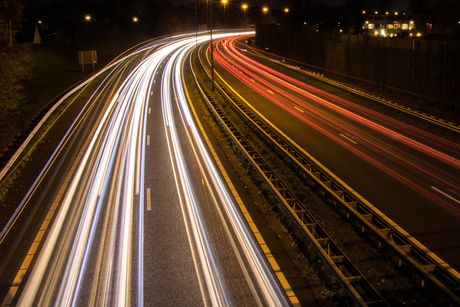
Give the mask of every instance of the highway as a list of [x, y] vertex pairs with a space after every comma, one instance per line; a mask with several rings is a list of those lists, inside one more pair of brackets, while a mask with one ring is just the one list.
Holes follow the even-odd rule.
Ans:
[[277, 71], [277, 65], [252, 52], [249, 48], [233, 39], [219, 40], [216, 44], [214, 57], [216, 73], [258, 117], [296, 147], [312, 156], [331, 173], [427, 247], [456, 270], [460, 270], [460, 151], [458, 145], [413, 127], [312, 86]]
[[88, 100], [74, 109], [74, 121], [65, 120], [69, 127], [61, 142], [21, 203], [21, 211], [2, 236], [0, 246], [1, 264], [0, 273], [2, 288], [1, 306], [47, 306], [51, 305], [68, 306], [144, 306], [289, 306], [290, 302], [239, 209], [239, 205], [222, 176], [197, 124], [184, 83], [183, 70], [190, 52], [197, 44], [208, 41], [210, 36], [189, 34], [162, 38], [146, 43], [109, 66], [106, 77]]

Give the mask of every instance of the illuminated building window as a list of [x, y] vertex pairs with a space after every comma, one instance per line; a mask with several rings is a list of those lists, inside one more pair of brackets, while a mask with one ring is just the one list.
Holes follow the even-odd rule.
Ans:
[[408, 24], [402, 24], [402, 30], [408, 30], [409, 26]]
[[389, 29], [393, 29], [394, 28], [392, 24], [388, 24], [387, 27]]
[[401, 24], [399, 23], [394, 23], [393, 28], [396, 29], [400, 29], [401, 28]]
[[368, 24], [368, 29], [374, 29], [374, 24]]

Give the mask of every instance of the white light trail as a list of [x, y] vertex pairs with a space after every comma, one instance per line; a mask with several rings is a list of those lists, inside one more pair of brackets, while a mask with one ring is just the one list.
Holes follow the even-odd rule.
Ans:
[[275, 280], [257, 247], [238, 209], [237, 205], [231, 197], [203, 143], [190, 113], [182, 82], [182, 67], [185, 55], [195, 46], [192, 42], [178, 51], [171, 57], [175, 59], [174, 75], [170, 71], [164, 73], [162, 102], [164, 107], [164, 115], [170, 127], [167, 131], [167, 135], [171, 138], [171, 144], [179, 170], [178, 171], [181, 183], [184, 188], [191, 195], [185, 195], [185, 201], [191, 216], [196, 216], [192, 228], [196, 237], [197, 244], [205, 247], [200, 256], [208, 265], [204, 267], [208, 270], [205, 274], [210, 294], [214, 300], [213, 305], [226, 305], [225, 289], [219, 288], [224, 283], [215, 262], [212, 258], [212, 251], [205, 248], [211, 243], [207, 243], [206, 231], [200, 221], [199, 205], [196, 201], [185, 163], [181, 154], [181, 149], [177, 134], [171, 109], [172, 100], [170, 96], [170, 85], [173, 81], [179, 105], [185, 118], [186, 124], [190, 128], [193, 139], [198, 145], [199, 152], [204, 161], [220, 199], [241, 245], [250, 264], [252, 271], [256, 277], [258, 285], [263, 292], [265, 299], [270, 306], [278, 306], [289, 305], [279, 290]]
[[[128, 306], [134, 303], [143, 307], [143, 247], [144, 177], [147, 115], [150, 111], [147, 105], [153, 89], [154, 77], [165, 63], [161, 91], [164, 123], [180, 198], [191, 221], [187, 228], [191, 230], [196, 247], [194, 257], [200, 264], [196, 266], [199, 276], [204, 276], [207, 292], [203, 297], [208, 297], [213, 306], [229, 306], [229, 300], [226, 293], [226, 281], [215, 255], [213, 243], [208, 236], [193, 182], [183, 155], [173, 111], [173, 101], [170, 89], [175, 88], [175, 96], [190, 133], [192, 146], [197, 143], [199, 153], [229, 220], [250, 267], [241, 268], [246, 274], [245, 279], [252, 279], [247, 272], [251, 271], [267, 305], [274, 306], [288, 305], [285, 299], [279, 292], [276, 280], [256, 245], [238, 209], [215, 167], [200, 137], [189, 109], [183, 88], [181, 71], [186, 55], [196, 45], [195, 35], [179, 35], [170, 38], [162, 39], [133, 53], [141, 56], [121, 84], [114, 88], [112, 97], [104, 109], [72, 178], [55, 219], [20, 298], [17, 306], [32, 306], [36, 301], [43, 283], [56, 289], [56, 299], [51, 303], [61, 306], [73, 306], [82, 304], [82, 291], [89, 288], [88, 279], [99, 277], [96, 289], [89, 289], [92, 293], [89, 301], [104, 305]], [[46, 281], [46, 272], [53, 258], [65, 257], [62, 278]], [[132, 63], [130, 55], [113, 64], [118, 73], [124, 73]], [[96, 273], [91, 265], [94, 254], [107, 256]], [[61, 240], [71, 243], [69, 251], [57, 251], [56, 247]], [[100, 239], [99, 230], [103, 222], [105, 227], [104, 232], [107, 239]], [[133, 230], [136, 211], [139, 210], [138, 228]], [[133, 245], [137, 236], [138, 254], [133, 255]], [[70, 218], [76, 219], [74, 228], [68, 230]], [[70, 209], [79, 211], [79, 216], [69, 216]], [[208, 35], [198, 37], [198, 43], [208, 40]], [[39, 299], [39, 306], [48, 304], [49, 300]], [[103, 83], [112, 80], [111, 74]], [[133, 273], [138, 280], [133, 284]], [[219, 33], [216, 38], [227, 35]], [[103, 242], [102, 247], [94, 242]], [[133, 299], [132, 291], [138, 296]], [[137, 267], [131, 264], [137, 260]], [[130, 289], [135, 284], [138, 289]]]

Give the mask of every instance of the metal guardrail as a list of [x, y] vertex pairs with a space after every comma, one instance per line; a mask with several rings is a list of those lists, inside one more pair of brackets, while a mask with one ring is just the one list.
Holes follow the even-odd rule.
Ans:
[[215, 118], [222, 126], [244, 154], [248, 160], [283, 206], [298, 227], [333, 274], [358, 306], [388, 306], [384, 300], [343, 252], [316, 221], [306, 208], [287, 187], [261, 157], [233, 124], [224, 112], [207, 91], [194, 73], [196, 84], [203, 99], [205, 100], [212, 111]]
[[[383, 244], [398, 257], [398, 265], [406, 265], [419, 275], [422, 280], [422, 286], [429, 285], [455, 306], [460, 306], [460, 283], [459, 274], [420, 243], [355, 192], [349, 188], [334, 175], [324, 168], [312, 157], [303, 153], [292, 146], [288, 142], [278, 135], [260, 120], [225, 88], [217, 86], [226, 99], [243, 119], [248, 122], [249, 126], [256, 128], [256, 132], [281, 154], [306, 181], [308, 185], [315, 189], [331, 203], [335, 206], [339, 206], [345, 211], [348, 218], [352, 218], [361, 225], [361, 232], [367, 231], [379, 240], [379, 248]], [[207, 72], [203, 65], [203, 69]]]

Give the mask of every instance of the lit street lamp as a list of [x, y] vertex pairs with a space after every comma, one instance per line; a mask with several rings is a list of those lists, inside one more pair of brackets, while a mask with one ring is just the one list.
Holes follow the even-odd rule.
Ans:
[[244, 14], [244, 28], [247, 28], [247, 23], [246, 14], [246, 10], [248, 7], [248, 5], [247, 4], [243, 4], [242, 7]]
[[226, 10], [225, 10], [228, 0], [222, 0], [222, 3], [224, 11], [224, 26], [225, 30], [227, 29], [226, 16]]
[[265, 17], [265, 21], [267, 24], [267, 19], [266, 15], [268, 10], [268, 7], [263, 7], [264, 17], [265, 15], [264, 19]]
[[284, 9], [285, 15], [284, 19], [286, 23], [289, 23], [289, 13], [288, 15], [289, 11], [289, 8], [285, 7], [287, 8]]

